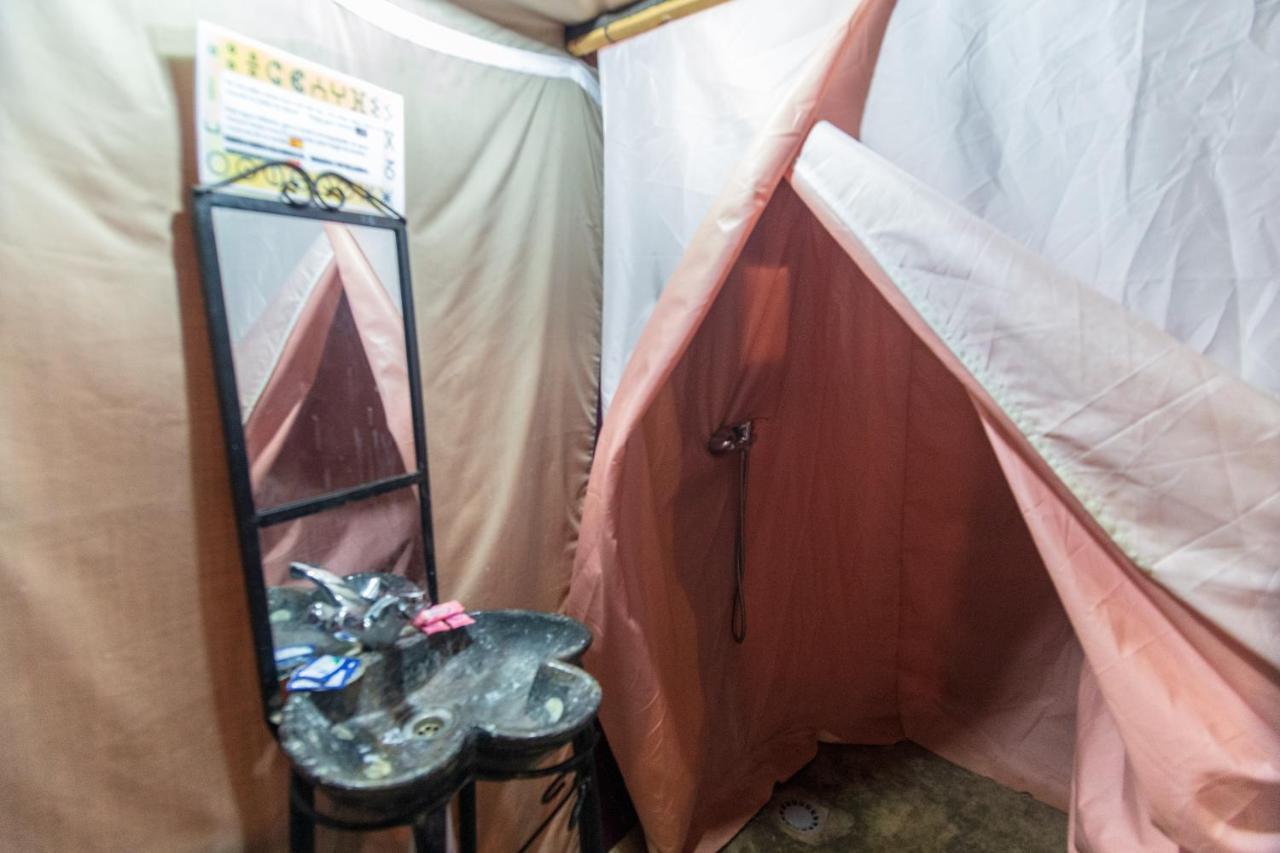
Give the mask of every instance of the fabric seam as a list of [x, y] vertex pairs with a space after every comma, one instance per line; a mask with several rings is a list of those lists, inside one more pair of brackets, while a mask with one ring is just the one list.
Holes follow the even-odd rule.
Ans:
[[478, 64], [536, 77], [568, 80], [579, 86], [598, 107], [601, 103], [601, 92], [598, 79], [585, 63], [572, 58], [544, 54], [494, 42], [452, 29], [442, 24], [414, 14], [385, 0], [331, 0], [337, 5], [373, 26], [391, 35], [438, 53]]

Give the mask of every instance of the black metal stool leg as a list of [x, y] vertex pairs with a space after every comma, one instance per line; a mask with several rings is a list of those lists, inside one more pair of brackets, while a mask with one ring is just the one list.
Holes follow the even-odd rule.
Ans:
[[415, 853], [447, 853], [446, 828], [448, 810], [447, 805], [436, 811], [422, 815], [412, 826], [412, 831]]
[[578, 773], [578, 782], [581, 786], [581, 800], [579, 804], [578, 828], [580, 837], [580, 848], [583, 853], [605, 853], [604, 848], [600, 801], [595, 775], [594, 757], [595, 731], [589, 727], [577, 736], [573, 741], [574, 756], [585, 755], [584, 763]]
[[307, 806], [314, 809], [314, 790], [312, 785], [291, 772], [289, 784], [293, 787], [295, 796], [290, 796], [289, 817], [289, 853], [314, 853], [315, 845], [315, 820], [300, 809], [295, 801], [300, 800]]
[[475, 781], [470, 781], [460, 789], [458, 794], [459, 834], [459, 853], [476, 853], [477, 847], [477, 818]]

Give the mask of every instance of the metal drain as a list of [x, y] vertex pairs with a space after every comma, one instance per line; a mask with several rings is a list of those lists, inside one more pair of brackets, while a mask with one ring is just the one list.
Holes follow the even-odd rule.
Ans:
[[406, 733], [413, 737], [423, 739], [430, 739], [436, 736], [449, 725], [450, 720], [447, 712], [429, 712], [416, 717], [405, 726]]
[[782, 801], [778, 809], [778, 817], [786, 826], [798, 832], [807, 833], [817, 831], [821, 826], [822, 820], [817, 807], [811, 803], [800, 799], [790, 799]]

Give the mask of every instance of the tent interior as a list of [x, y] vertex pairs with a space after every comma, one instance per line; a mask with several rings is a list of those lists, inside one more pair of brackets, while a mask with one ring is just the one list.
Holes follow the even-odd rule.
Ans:
[[[297, 773], [264, 691], [255, 585], [306, 591], [291, 563], [403, 576], [476, 615], [510, 608], [571, 616], [593, 635], [577, 664], [600, 686], [594, 771], [573, 770], [574, 808], [552, 810], [565, 778], [478, 783], [478, 842], [457, 801], [442, 850], [863, 850], [1280, 851], [1280, 169], [1280, 1], [1184, 4], [891, 0], [276, 0], [86, 6], [66, 0], [16, 0], [0, 9], [0, 149], [8, 155], [0, 206], [0, 600], [0, 639], [15, 665], [1, 700], [0, 850], [414, 850], [424, 841], [407, 827], [297, 836]], [[404, 96], [404, 205], [394, 229], [318, 214], [268, 226], [265, 213], [214, 207], [216, 246], [199, 245], [196, 23], [206, 21]], [[251, 574], [218, 356], [217, 322], [225, 322], [250, 501], [286, 510], [375, 481], [400, 485], [260, 527], [258, 581]], [[208, 309], [205, 255], [216, 250], [225, 306]], [[602, 809], [603, 844], [589, 845], [590, 784]]]

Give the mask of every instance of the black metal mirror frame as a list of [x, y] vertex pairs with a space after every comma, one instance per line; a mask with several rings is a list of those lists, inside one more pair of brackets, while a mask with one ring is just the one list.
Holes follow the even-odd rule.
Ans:
[[[275, 662], [259, 536], [263, 528], [414, 486], [418, 488], [427, 592], [432, 601], [438, 600], [421, 384], [408, 255], [406, 223], [402, 217], [359, 186], [332, 172], [313, 177], [289, 162], [267, 162], [220, 183], [194, 188], [194, 219], [198, 255], [237, 530], [264, 713], [268, 725], [274, 733], [281, 707], [278, 673]], [[342, 223], [389, 230], [395, 234], [417, 468], [412, 471], [272, 507], [259, 508], [254, 500], [230, 335], [213, 226], [213, 212], [217, 207]], [[264, 171], [281, 192], [279, 201], [221, 191]], [[351, 194], [359, 197], [383, 215], [348, 212], [341, 209]]]

